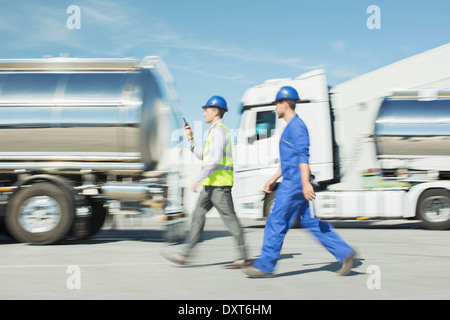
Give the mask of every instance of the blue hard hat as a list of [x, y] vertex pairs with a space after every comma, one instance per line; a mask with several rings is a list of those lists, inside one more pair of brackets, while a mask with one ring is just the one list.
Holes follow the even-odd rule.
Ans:
[[298, 101], [301, 99], [300, 98], [296, 89], [290, 86], [283, 86], [278, 92], [275, 99], [274, 103], [278, 101], [287, 99], [292, 100]]
[[206, 103], [202, 108], [210, 107], [214, 107], [228, 111], [226, 100], [223, 97], [219, 96], [212, 96]]

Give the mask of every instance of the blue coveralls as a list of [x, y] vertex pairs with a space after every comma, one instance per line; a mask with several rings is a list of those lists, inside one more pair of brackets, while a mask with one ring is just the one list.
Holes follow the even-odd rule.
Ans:
[[328, 251], [334, 255], [337, 260], [341, 263], [354, 253], [353, 249], [335, 232], [333, 227], [328, 223], [310, 215], [309, 203], [305, 198], [302, 191], [301, 173], [299, 166], [300, 163], [309, 163], [309, 135], [305, 123], [296, 114], [290, 121], [282, 134], [279, 147], [281, 164], [282, 175], [283, 179], [276, 192], [273, 209], [267, 220], [265, 227], [264, 238], [260, 258], [256, 260], [253, 266], [257, 269], [269, 273], [273, 273], [280, 254], [283, 242], [286, 234], [296, 217], [299, 217], [300, 226], [310, 230]]

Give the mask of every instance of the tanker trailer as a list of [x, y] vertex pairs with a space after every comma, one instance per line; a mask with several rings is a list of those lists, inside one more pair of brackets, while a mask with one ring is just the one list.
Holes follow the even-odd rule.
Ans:
[[404, 216], [422, 220], [425, 227], [432, 229], [450, 229], [450, 91], [430, 91], [397, 92], [382, 101], [375, 124], [374, 138], [376, 145], [376, 151], [383, 178], [405, 182], [411, 184], [405, 197]]
[[[415, 170], [430, 170], [433, 168], [442, 174], [446, 174], [450, 169], [450, 99], [444, 99], [444, 93], [440, 93], [441, 99], [426, 100], [422, 100], [411, 98], [401, 98], [408, 95], [406, 93], [398, 93], [393, 97], [384, 100], [380, 107], [375, 127], [375, 134], [378, 159], [383, 160], [393, 159], [400, 160], [409, 164], [403, 164], [409, 167], [413, 165]], [[412, 160], [425, 159], [429, 160], [414, 164], [406, 160]], [[387, 166], [389, 161], [384, 161], [383, 165]]]
[[141, 60], [132, 58], [118, 59], [97, 59], [55, 58], [20, 60], [0, 60], [0, 212], [6, 232], [19, 241], [37, 244], [48, 244], [57, 242], [66, 236], [87, 237], [96, 233], [102, 226], [108, 213], [130, 210], [137, 212], [150, 212], [163, 217], [161, 221], [172, 227], [183, 215], [179, 177], [181, 160], [172, 165], [166, 161], [161, 161], [168, 149], [168, 139], [171, 127], [182, 127], [176, 122], [180, 119], [173, 97], [172, 80], [163, 62], [156, 57], [147, 57]]

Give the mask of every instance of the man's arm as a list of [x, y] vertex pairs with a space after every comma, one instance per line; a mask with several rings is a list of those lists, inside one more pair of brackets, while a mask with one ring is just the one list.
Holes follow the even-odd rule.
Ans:
[[302, 190], [305, 198], [307, 201], [311, 201], [315, 199], [315, 195], [312, 184], [311, 185], [310, 178], [310, 167], [308, 163], [300, 163], [299, 165], [301, 173], [302, 186]]
[[272, 193], [272, 190], [277, 180], [281, 177], [282, 173], [281, 169], [280, 167], [271, 179], [269, 179], [269, 180], [264, 187], [263, 191], [266, 193]]
[[193, 139], [191, 140], [190, 141], [190, 149], [199, 160], [202, 160], [203, 156], [203, 151], [202, 147], [200, 147], [195, 143]]
[[311, 201], [315, 199], [315, 194], [312, 185], [310, 181], [309, 150], [310, 143], [308, 129], [302, 120], [299, 130], [299, 138], [296, 142], [296, 149], [298, 157], [299, 162], [299, 166], [301, 173], [302, 190], [304, 196], [307, 201]]
[[202, 160], [203, 154], [203, 149], [197, 145], [194, 141], [193, 137], [193, 133], [189, 125], [185, 124], [184, 126], [185, 132], [186, 138], [187, 136], [188, 141], [190, 141], [190, 149], [198, 159]]

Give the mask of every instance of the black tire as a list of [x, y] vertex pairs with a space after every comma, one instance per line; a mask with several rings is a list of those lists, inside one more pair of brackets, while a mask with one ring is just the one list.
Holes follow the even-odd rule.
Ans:
[[450, 229], [450, 192], [445, 189], [431, 189], [423, 192], [418, 201], [416, 214], [418, 219], [422, 220], [423, 226], [428, 229], [441, 230]]
[[268, 218], [270, 214], [273, 207], [274, 198], [275, 198], [276, 191], [272, 191], [272, 193], [267, 193], [264, 200], [263, 207], [263, 218]]
[[270, 214], [273, 207], [274, 198], [275, 198], [276, 191], [278, 188], [279, 184], [277, 183], [276, 183], [271, 190], [273, 192], [271, 193], [266, 193], [266, 195], [264, 199], [263, 208], [263, 218], [268, 218]]
[[[5, 218], [5, 225], [12, 237], [21, 242], [35, 244], [50, 244], [60, 241], [70, 230], [74, 219], [73, 202], [67, 192], [54, 184], [46, 182], [41, 182], [22, 188], [13, 195], [8, 205]], [[45, 203], [44, 218], [40, 217], [36, 208], [44, 208], [43, 203]], [[25, 212], [34, 213], [35, 217], [30, 218]], [[43, 226], [39, 222], [43, 220], [46, 222]]]
[[90, 226], [89, 231], [89, 236], [91, 236], [97, 233], [103, 226], [106, 219], [107, 213], [107, 208], [103, 206], [103, 202], [97, 202], [93, 201], [91, 202], [92, 210], [92, 214]]
[[91, 214], [88, 221], [86, 221], [87, 225], [87, 232], [82, 235], [77, 235], [76, 227], [77, 221], [75, 221], [72, 232], [73, 237], [74, 236], [78, 239], [87, 239], [95, 234], [100, 231], [104, 224], [106, 219], [107, 213], [107, 208], [103, 207], [103, 202], [95, 201], [91, 199], [90, 201], [91, 209]]

